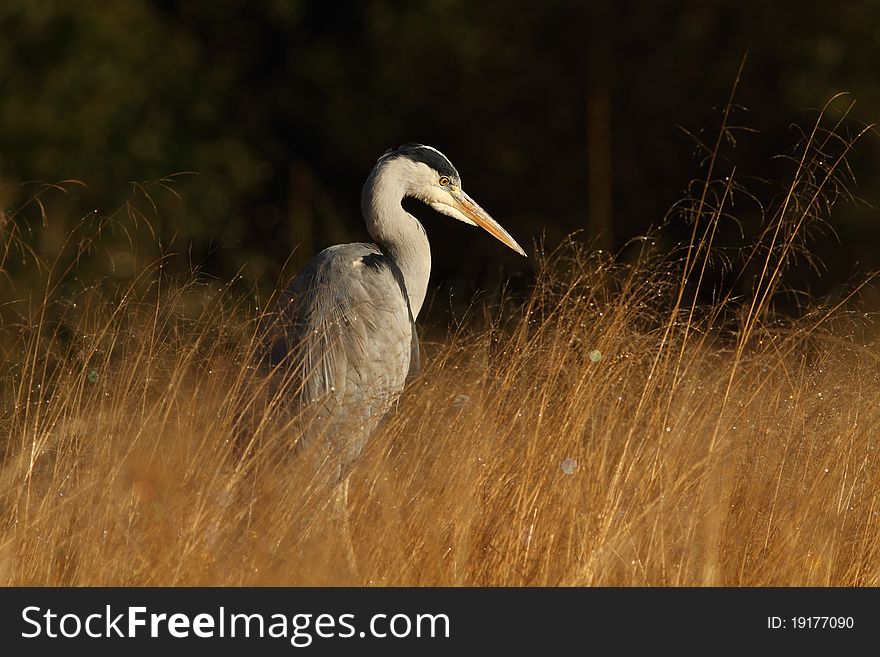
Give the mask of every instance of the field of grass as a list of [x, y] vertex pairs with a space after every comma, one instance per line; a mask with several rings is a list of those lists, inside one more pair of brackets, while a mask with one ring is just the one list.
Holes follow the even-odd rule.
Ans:
[[[42, 287], [33, 287], [3, 326], [2, 430], [0, 441], [0, 583], [47, 585], [815, 585], [880, 586], [880, 350], [869, 340], [872, 319], [857, 311], [857, 288], [831, 305], [808, 301], [797, 319], [775, 315], [785, 269], [803, 246], [808, 227], [828, 217], [847, 169], [845, 157], [852, 143], [826, 115], [809, 130], [791, 159], [791, 181], [768, 207], [761, 235], [724, 265], [733, 284], [704, 296], [719, 253], [714, 239], [740, 189], [735, 171], [723, 173], [718, 153], [728, 127], [707, 150], [706, 177], [675, 210], [691, 227], [690, 239], [671, 254], [658, 253], [650, 237], [635, 243], [626, 264], [572, 240], [538, 259], [537, 281], [529, 293], [474, 312], [474, 320], [423, 344], [423, 373], [405, 390], [397, 409], [377, 431], [351, 474], [348, 511], [356, 570], [347, 561], [342, 527], [330, 490], [301, 459], [278, 458], [276, 444], [291, 445], [297, 437], [268, 416], [249, 366], [259, 312], [247, 298], [196, 280], [182, 282], [152, 265], [113, 290], [84, 284], [75, 295], [59, 284], [77, 269], [34, 263]], [[245, 454], [235, 449], [235, 419], [243, 404], [264, 415]], [[3, 216], [7, 256], [20, 247], [15, 215]], [[82, 246], [74, 239], [59, 251]]]

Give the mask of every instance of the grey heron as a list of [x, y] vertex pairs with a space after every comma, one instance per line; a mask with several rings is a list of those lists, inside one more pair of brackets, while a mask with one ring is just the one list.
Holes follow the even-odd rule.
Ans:
[[388, 150], [378, 159], [362, 190], [361, 206], [366, 226], [375, 243], [354, 243], [331, 246], [320, 252], [297, 274], [280, 298], [270, 324], [265, 359], [271, 369], [294, 375], [290, 391], [297, 408], [310, 408], [310, 425], [300, 443], [305, 446], [317, 439], [334, 472], [331, 478], [339, 480], [358, 458], [371, 433], [396, 401], [409, 377], [419, 370], [420, 354], [415, 322], [425, 300], [431, 265], [430, 244], [421, 222], [401, 206], [404, 198], [411, 197], [454, 219], [481, 227], [520, 255], [527, 255], [511, 235], [463, 191], [460, 175], [448, 158], [433, 147], [412, 143]]
[[353, 243], [332, 246], [320, 252], [298, 273], [281, 296], [268, 322], [263, 360], [274, 376], [287, 379], [286, 396], [300, 412], [302, 431], [296, 448], [307, 448], [337, 488], [337, 510], [346, 526], [348, 564], [357, 572], [347, 517], [348, 471], [360, 455], [372, 431], [393, 406], [409, 378], [419, 370], [420, 354], [415, 322], [425, 299], [431, 266], [430, 245], [423, 225], [401, 205], [405, 197], [411, 197], [456, 220], [481, 227], [521, 255], [526, 255], [511, 235], [463, 191], [459, 173], [446, 156], [430, 146], [412, 143], [388, 150], [379, 158], [362, 189], [361, 208], [372, 243]]

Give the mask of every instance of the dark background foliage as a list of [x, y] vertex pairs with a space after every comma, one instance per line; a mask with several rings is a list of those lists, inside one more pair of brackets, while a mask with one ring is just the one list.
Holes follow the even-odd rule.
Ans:
[[[712, 135], [746, 53], [734, 122], [759, 131], [741, 134], [732, 156], [754, 195], [769, 199], [790, 170], [772, 156], [789, 151], [799, 139], [791, 124], [809, 124], [830, 95], [845, 89], [857, 102], [853, 115], [868, 123], [880, 115], [880, 4], [874, 1], [775, 3], [763, 1], [595, 2], [488, 3], [447, 0], [337, 2], [264, 0], [102, 1], [5, 0], [0, 7], [0, 199], [12, 211], [34, 194], [34, 181], [83, 180], [89, 187], [43, 198], [58, 230], [93, 210], [109, 216], [132, 194], [131, 182], [155, 180], [182, 171], [172, 185], [181, 197], [153, 186], [148, 241], [165, 241], [185, 262], [223, 280], [243, 268], [248, 277], [273, 285], [292, 250], [291, 271], [329, 243], [367, 239], [359, 208], [360, 187], [377, 156], [390, 146], [413, 140], [437, 146], [458, 166], [468, 191], [526, 246], [542, 239], [551, 247], [572, 230], [612, 251], [661, 222], [701, 168], [693, 136]], [[837, 208], [833, 226], [812, 245], [825, 270], [797, 269], [791, 284], [821, 294], [834, 291], [858, 273], [880, 267], [878, 222], [874, 209], [880, 163], [874, 134], [861, 143], [853, 165], [860, 183], [854, 192], [869, 202]], [[507, 277], [526, 282], [531, 264], [471, 228], [423, 211], [434, 249], [433, 289], [465, 299]], [[736, 209], [747, 233], [757, 222], [757, 208], [747, 204]], [[671, 216], [668, 234], [673, 242], [687, 230]]]

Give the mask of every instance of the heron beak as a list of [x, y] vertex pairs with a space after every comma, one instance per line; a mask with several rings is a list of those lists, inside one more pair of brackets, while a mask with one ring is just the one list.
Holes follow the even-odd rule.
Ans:
[[457, 189], [450, 194], [457, 204], [457, 209], [469, 219], [500, 241], [523, 256], [527, 257], [526, 253], [508, 232], [499, 224], [469, 196], [462, 189]]

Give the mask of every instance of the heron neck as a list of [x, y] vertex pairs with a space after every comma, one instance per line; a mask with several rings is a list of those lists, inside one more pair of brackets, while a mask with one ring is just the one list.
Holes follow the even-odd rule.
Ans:
[[401, 204], [408, 191], [391, 176], [378, 175], [374, 172], [364, 189], [362, 208], [369, 233], [384, 254], [398, 267], [403, 278], [413, 319], [417, 317], [425, 299], [431, 266], [430, 246], [423, 226], [413, 215], [405, 211]]

